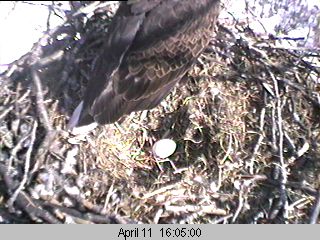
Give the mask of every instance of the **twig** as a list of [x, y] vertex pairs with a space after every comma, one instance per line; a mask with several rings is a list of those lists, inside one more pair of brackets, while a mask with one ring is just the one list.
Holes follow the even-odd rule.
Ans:
[[48, 132], [52, 131], [53, 129], [51, 122], [50, 122], [46, 108], [44, 104], [44, 99], [42, 87], [40, 78], [35, 69], [31, 69], [33, 81], [34, 82], [36, 89], [37, 108], [39, 112], [40, 116], [40, 119], [45, 128]]
[[36, 136], [36, 132], [38, 124], [37, 121], [34, 121], [33, 130], [32, 128], [30, 143], [29, 147], [26, 154], [25, 165], [24, 170], [24, 174], [19, 186], [15, 191], [11, 197], [8, 202], [9, 207], [13, 208], [13, 205], [18, 195], [24, 187], [27, 181], [28, 174], [29, 172], [31, 155], [32, 153], [35, 140]]
[[273, 81], [276, 98], [276, 108], [277, 124], [279, 137], [278, 138], [278, 153], [279, 157], [281, 174], [280, 183], [280, 196], [284, 209], [284, 216], [286, 219], [288, 215], [288, 211], [287, 207], [288, 205], [287, 201], [286, 188], [287, 177], [286, 166], [284, 161], [283, 150], [283, 146], [284, 136], [282, 122], [282, 111], [281, 100], [279, 90], [278, 83], [275, 77], [272, 72], [268, 69], [269, 74], [272, 80]]
[[215, 224], [224, 223], [230, 218], [233, 217], [233, 214], [229, 214], [229, 215], [221, 217], [222, 218], [219, 218], [216, 220], [212, 222], [211, 223], [211, 224]]
[[40, 146], [38, 147], [37, 152], [34, 158], [36, 161], [33, 166], [32, 170], [30, 171], [30, 175], [33, 175], [38, 170], [41, 165], [42, 162], [43, 164], [45, 154], [47, 154], [54, 139], [55, 139], [57, 132], [58, 131], [51, 131], [46, 134], [46, 135]]
[[166, 192], [179, 186], [178, 184], [171, 184], [173, 185], [169, 185], [156, 190], [150, 193], [145, 194], [142, 198], [143, 199], [148, 199], [156, 195]]
[[[280, 196], [280, 198], [273, 196], [272, 199], [271, 203], [272, 203], [268, 212], [268, 219], [271, 220], [276, 220], [276, 218], [283, 212], [281, 211], [283, 208], [283, 203]], [[279, 186], [281, 187], [281, 183]]]
[[318, 51], [320, 51], [320, 49], [318, 48], [301, 47], [285, 46], [265, 46], [263, 45], [264, 43], [260, 44], [256, 44], [256, 48], [257, 47], [264, 49], [275, 49], [291, 51], [296, 51], [303, 52], [314, 53]]
[[[49, 223], [55, 223], [53, 224], [61, 223], [61, 222], [48, 212], [40, 207], [39, 203], [32, 201], [32, 199], [23, 191], [22, 191], [17, 195], [16, 200], [16, 205], [27, 213], [33, 220], [37, 220], [42, 219]], [[0, 175], [2, 175], [7, 188], [9, 193], [19, 184], [11, 178], [13, 177], [10, 176], [6, 166], [4, 164], [0, 163]]]
[[253, 170], [255, 158], [258, 152], [262, 142], [264, 138], [264, 128], [265, 114], [266, 110], [264, 107], [261, 111], [260, 118], [260, 122], [259, 131], [260, 131], [258, 140], [254, 147], [251, 159], [250, 160], [249, 173], [254, 175]]
[[60, 60], [63, 56], [64, 52], [63, 50], [58, 50], [56, 51], [50, 55], [42, 58], [43, 59], [39, 59], [38, 66], [39, 66], [43, 67], [48, 65], [53, 62], [56, 61]]
[[88, 224], [89, 223], [108, 224], [123, 223], [121, 224], [130, 223], [138, 223], [129, 219], [127, 220], [121, 217], [114, 214], [102, 214], [104, 215], [89, 213], [84, 213], [78, 210], [79, 209], [74, 209], [58, 205], [53, 203], [48, 202], [44, 202], [46, 203], [43, 203], [43, 206], [52, 208], [54, 211], [58, 210], [62, 212], [64, 217], [69, 216], [73, 219], [74, 222], [79, 223], [84, 223]]
[[[233, 142], [232, 138], [232, 134], [230, 134], [228, 135], [229, 139], [228, 144], [228, 148], [223, 158], [220, 162], [220, 164], [223, 164], [225, 162], [232, 152], [233, 151], [232, 146]], [[223, 146], [223, 145], [220, 141], [220, 145]], [[222, 139], [221, 140], [222, 142]]]
[[1, 113], [0, 114], [0, 120], [3, 120], [6, 116], [13, 108], [13, 106], [11, 106], [9, 107]]
[[14, 148], [12, 149], [10, 158], [6, 162], [6, 166], [8, 170], [9, 171], [10, 171], [12, 166], [13, 160], [17, 160], [17, 153], [23, 148], [23, 144], [27, 138], [30, 136], [26, 135], [22, 137], [18, 142]]
[[239, 215], [243, 207], [243, 204], [244, 202], [242, 189], [240, 189], [239, 193], [239, 197], [238, 206], [236, 212], [234, 214], [231, 222], [234, 223], [235, 223], [235, 222]]
[[115, 180], [113, 180], [111, 186], [110, 186], [107, 194], [105, 199], [105, 203], [103, 208], [103, 212], [106, 212], [107, 208], [107, 206], [109, 203], [110, 199], [113, 193], [114, 194], [116, 191], [114, 189]]
[[201, 212], [205, 214], [221, 215], [225, 215], [227, 214], [226, 210], [217, 208], [216, 206], [210, 205], [206, 206], [190, 205], [179, 206], [173, 205], [166, 205], [165, 208], [166, 211], [169, 211], [177, 213], [178, 212], [184, 212], [188, 213], [189, 212]]
[[316, 197], [316, 201], [313, 208], [310, 219], [310, 224], [316, 224], [318, 221], [320, 210], [320, 192], [319, 190]]

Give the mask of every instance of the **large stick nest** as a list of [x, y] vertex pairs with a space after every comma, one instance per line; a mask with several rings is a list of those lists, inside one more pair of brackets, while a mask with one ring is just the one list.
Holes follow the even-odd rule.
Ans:
[[[0, 215], [3, 222], [16, 223], [42, 222], [49, 223], [132, 223], [136, 222], [151, 223], [296, 223], [317, 222], [319, 208], [320, 138], [320, 52], [303, 48], [279, 48], [274, 39], [264, 39], [256, 35], [243, 23], [219, 23], [217, 34], [188, 75], [187, 83], [177, 88], [156, 108], [150, 111], [138, 112], [124, 118], [121, 123], [99, 127], [87, 136], [74, 136], [65, 130], [69, 117], [83, 95], [94, 60], [98, 54], [115, 7], [107, 3], [93, 4], [76, 7], [68, 16], [64, 24], [46, 33], [30, 52], [14, 63], [0, 77]], [[152, 145], [161, 138], [171, 138], [178, 143], [177, 151], [165, 161], [159, 161], [152, 153]], [[83, 13], [90, 11], [91, 17]]]

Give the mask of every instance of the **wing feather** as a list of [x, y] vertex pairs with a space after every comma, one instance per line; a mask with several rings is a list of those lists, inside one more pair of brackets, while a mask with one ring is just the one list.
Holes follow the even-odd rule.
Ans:
[[131, 0], [121, 4], [109, 30], [109, 35], [102, 54], [98, 61], [95, 71], [96, 75], [89, 85], [84, 103], [88, 108], [88, 112], [96, 122], [102, 124], [114, 122], [124, 115], [134, 111], [153, 108], [169, 93], [171, 89], [187, 72], [209, 41], [211, 37], [215, 20], [218, 14], [218, 8], [219, 0], [152, 0]]

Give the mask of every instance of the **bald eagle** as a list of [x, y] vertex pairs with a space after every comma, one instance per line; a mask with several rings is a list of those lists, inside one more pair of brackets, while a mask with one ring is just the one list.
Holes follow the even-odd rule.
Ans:
[[208, 44], [211, 38], [219, 11], [219, 0], [130, 0], [121, 3], [109, 27], [101, 52], [92, 71], [86, 92], [82, 101], [73, 114], [69, 123], [69, 128], [78, 127], [92, 123], [104, 124], [113, 123], [121, 117], [134, 111], [151, 109], [158, 105], [161, 101], [182, 78], [192, 66], [202, 51]]

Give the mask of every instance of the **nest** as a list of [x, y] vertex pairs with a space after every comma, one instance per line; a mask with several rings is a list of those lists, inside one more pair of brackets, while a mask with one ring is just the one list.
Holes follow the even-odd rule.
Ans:
[[[320, 51], [298, 48], [279, 47], [274, 39], [264, 39], [256, 35], [245, 24], [219, 24], [217, 34], [188, 75], [187, 83], [176, 88], [156, 109], [131, 114], [115, 124], [99, 127], [86, 136], [74, 136], [65, 130], [69, 117], [81, 98], [88, 82], [90, 71], [101, 46], [109, 23], [116, 7], [107, 3], [95, 3], [76, 7], [61, 26], [47, 32], [31, 51], [14, 63], [0, 77], [0, 215], [4, 223], [29, 223], [33, 222], [54, 223], [298, 223], [317, 222], [319, 209], [320, 137]], [[170, 138], [177, 142], [178, 147], [175, 153], [167, 159], [160, 161], [152, 153], [152, 145], [161, 138]], [[92, 16], [88, 19], [84, 14], [89, 8]]]

